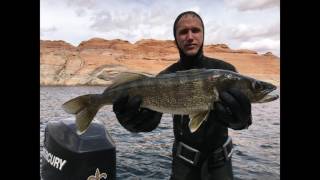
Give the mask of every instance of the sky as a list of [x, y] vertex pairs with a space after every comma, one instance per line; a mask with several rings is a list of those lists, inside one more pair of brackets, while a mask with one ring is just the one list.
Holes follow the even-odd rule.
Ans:
[[132, 43], [142, 39], [173, 40], [173, 24], [176, 17], [182, 12], [189, 10], [195, 11], [202, 17], [205, 27], [205, 33], [204, 44], [226, 44], [232, 49], [243, 49], [256, 50], [259, 54], [263, 53], [270, 52], [280, 57], [280, 0], [40, 0], [40, 39], [45, 40], [63, 40], [76, 46], [83, 41], [96, 37], [109, 40], [114, 39], [118, 39], [127, 40]]

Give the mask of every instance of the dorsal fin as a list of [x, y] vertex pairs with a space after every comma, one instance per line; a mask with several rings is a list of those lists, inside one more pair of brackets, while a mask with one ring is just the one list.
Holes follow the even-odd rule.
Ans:
[[122, 72], [118, 75], [117, 75], [113, 81], [113, 83], [108, 87], [110, 88], [114, 88], [122, 84], [123, 84], [133, 81], [146, 78], [151, 77], [153, 76], [150, 74], [145, 73], [129, 72]]

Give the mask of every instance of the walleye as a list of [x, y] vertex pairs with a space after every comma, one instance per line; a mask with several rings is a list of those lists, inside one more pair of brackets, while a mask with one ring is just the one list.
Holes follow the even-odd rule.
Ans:
[[111, 85], [101, 94], [89, 94], [77, 97], [68, 101], [62, 105], [63, 109], [68, 113], [76, 115], [76, 125], [78, 130], [78, 134], [84, 133], [100, 108], [105, 105], [111, 105], [114, 98], [123, 93], [127, 93], [131, 96], [141, 96], [142, 100], [141, 107], [164, 113], [182, 115], [189, 115], [190, 120], [189, 127], [191, 132], [195, 132], [207, 118], [211, 110], [214, 110], [214, 102], [219, 101], [219, 92], [232, 88], [237, 88], [246, 95], [252, 103], [260, 103], [269, 102], [278, 99], [278, 95], [268, 94], [277, 88], [275, 86], [266, 82], [257, 80], [253, 78], [236, 73], [231, 71], [218, 69], [190, 69], [192, 70], [180, 71], [174, 73], [166, 74], [162, 74], [155, 76], [140, 73], [124, 72], [117, 76]]

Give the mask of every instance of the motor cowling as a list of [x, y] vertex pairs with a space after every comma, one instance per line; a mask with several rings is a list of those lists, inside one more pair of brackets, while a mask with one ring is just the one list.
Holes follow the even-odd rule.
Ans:
[[85, 180], [116, 179], [116, 150], [114, 142], [110, 135], [102, 124], [93, 122], [85, 133], [81, 135], [76, 134], [76, 126], [73, 120], [62, 120], [64, 121], [53, 122], [49, 122], [45, 128], [44, 143], [42, 154], [41, 175], [43, 180]]

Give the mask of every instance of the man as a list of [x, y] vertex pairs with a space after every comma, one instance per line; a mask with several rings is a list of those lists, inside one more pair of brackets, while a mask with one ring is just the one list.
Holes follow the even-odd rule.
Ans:
[[[171, 179], [177, 180], [200, 179], [213, 179], [218, 180], [233, 179], [231, 158], [232, 152], [232, 144], [231, 139], [228, 135], [228, 128], [239, 130], [247, 128], [251, 123], [251, 105], [249, 99], [239, 91], [234, 88], [224, 92], [219, 92], [221, 102], [215, 103], [215, 109], [211, 111], [207, 121], [204, 122], [196, 132], [192, 133], [189, 131], [188, 124], [189, 120], [188, 116], [177, 115], [173, 115], [173, 127], [175, 140], [173, 146], [173, 158]], [[221, 60], [205, 57], [203, 54], [204, 30], [204, 25], [200, 16], [191, 10], [180, 14], [175, 20], [173, 30], [175, 40], [180, 56], [180, 60], [159, 73], [172, 73], [178, 71], [197, 68], [218, 69], [223, 69], [236, 71], [234, 66]], [[128, 95], [124, 95], [114, 100], [113, 109], [121, 125], [131, 132], [149, 132], [156, 128], [160, 122], [162, 114], [145, 108], [140, 108], [141, 97], [128, 97]]]

